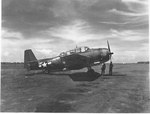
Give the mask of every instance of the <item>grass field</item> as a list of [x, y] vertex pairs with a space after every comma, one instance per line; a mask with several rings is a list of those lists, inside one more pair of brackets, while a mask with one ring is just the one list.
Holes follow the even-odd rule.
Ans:
[[149, 69], [148, 64], [114, 64], [114, 70], [113, 76], [107, 75], [108, 71], [108, 66], [107, 64], [106, 76], [99, 76], [100, 70], [100, 66], [93, 67], [96, 73], [92, 74], [87, 74], [86, 69], [82, 69], [77, 71], [57, 72], [51, 74], [47, 74], [37, 73], [30, 75], [26, 75], [26, 70], [24, 69], [22, 64], [2, 64], [1, 69], [1, 111], [4, 112], [77, 112], [108, 113], [112, 112], [129, 113], [135, 112], [133, 113], [144, 112], [150, 112], [149, 84]]

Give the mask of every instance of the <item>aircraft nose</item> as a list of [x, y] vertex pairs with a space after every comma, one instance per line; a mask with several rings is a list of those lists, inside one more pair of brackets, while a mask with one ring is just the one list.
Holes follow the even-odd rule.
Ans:
[[102, 49], [101, 51], [102, 53], [101, 54], [102, 56], [106, 56], [110, 54], [109, 50], [107, 49]]
[[105, 48], [101, 50], [101, 57], [106, 60], [109, 60], [110, 59], [112, 54], [114, 53], [112, 52], [110, 52], [109, 49]]

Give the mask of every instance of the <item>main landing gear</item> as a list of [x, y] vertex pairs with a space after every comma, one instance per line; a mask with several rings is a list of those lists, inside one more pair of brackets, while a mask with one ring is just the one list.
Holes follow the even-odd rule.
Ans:
[[43, 71], [42, 72], [46, 74], [49, 74], [50, 73], [50, 69], [46, 68], [41, 70]]
[[88, 69], [87, 73], [94, 73], [95, 71], [90, 67], [92, 66], [86, 68]]

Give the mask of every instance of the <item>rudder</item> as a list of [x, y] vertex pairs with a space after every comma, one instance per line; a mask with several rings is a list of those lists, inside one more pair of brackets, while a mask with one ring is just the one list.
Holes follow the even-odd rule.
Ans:
[[37, 60], [34, 54], [31, 49], [27, 49], [29, 50], [25, 50], [24, 53], [24, 68], [28, 68], [27, 64], [31, 61], [33, 61]]

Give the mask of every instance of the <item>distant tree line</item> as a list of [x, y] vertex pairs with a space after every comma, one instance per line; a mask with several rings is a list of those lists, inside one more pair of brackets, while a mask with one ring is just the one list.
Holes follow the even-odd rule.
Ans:
[[1, 62], [1, 64], [23, 64], [23, 62]]
[[149, 64], [149, 61], [138, 61], [140, 62], [136, 62], [139, 64]]

